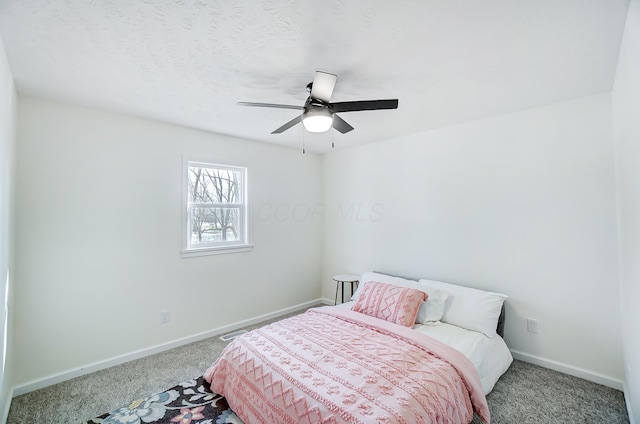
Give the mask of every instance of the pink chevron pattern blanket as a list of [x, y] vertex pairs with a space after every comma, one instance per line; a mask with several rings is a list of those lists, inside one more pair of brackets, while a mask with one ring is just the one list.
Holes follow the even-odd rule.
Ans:
[[324, 306], [245, 334], [234, 340], [203, 375], [211, 384], [212, 391], [224, 395], [233, 411], [246, 423], [471, 423], [474, 411], [488, 424], [490, 419], [488, 408], [478, 375], [473, 365], [463, 354], [436, 340], [407, 328], [349, 310]]

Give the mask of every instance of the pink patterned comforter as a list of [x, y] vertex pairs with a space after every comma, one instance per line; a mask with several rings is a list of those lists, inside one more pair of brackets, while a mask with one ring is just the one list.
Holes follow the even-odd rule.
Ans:
[[211, 383], [211, 390], [225, 396], [232, 410], [247, 424], [262, 423], [471, 423], [474, 411], [488, 424], [490, 419], [488, 408], [478, 375], [472, 363], [460, 352], [436, 340], [407, 328], [345, 309], [322, 307], [272, 324], [235, 339], [205, 373], [204, 378]]

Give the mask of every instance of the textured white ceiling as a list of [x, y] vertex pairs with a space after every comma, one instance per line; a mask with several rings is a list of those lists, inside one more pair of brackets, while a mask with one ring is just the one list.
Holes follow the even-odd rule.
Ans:
[[[337, 149], [611, 90], [629, 0], [400, 0], [331, 0], [327, 1], [259, 0], [230, 1], [184, 0], [3, 0], [0, 4], [0, 30], [19, 93], [66, 101], [300, 149], [304, 137], [308, 151], [325, 152], [334, 140]], [[252, 108], [235, 105], [239, 101], [266, 102], [302, 105], [307, 96], [305, 87], [318, 69], [339, 75], [332, 101], [399, 98], [399, 110], [355, 112], [340, 114], [356, 129], [349, 133], [304, 134], [301, 125], [276, 136], [269, 133], [295, 116], [295, 110]]]

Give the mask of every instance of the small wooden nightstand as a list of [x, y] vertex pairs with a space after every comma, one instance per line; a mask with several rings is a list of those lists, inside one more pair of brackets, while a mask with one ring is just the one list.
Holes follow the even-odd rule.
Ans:
[[344, 303], [344, 284], [348, 282], [351, 286], [351, 296], [353, 296], [354, 290], [354, 282], [357, 289], [359, 281], [359, 275], [353, 274], [339, 274], [332, 277], [333, 280], [336, 281], [336, 287], [335, 304], [337, 305], [338, 290], [341, 288], [341, 303]]

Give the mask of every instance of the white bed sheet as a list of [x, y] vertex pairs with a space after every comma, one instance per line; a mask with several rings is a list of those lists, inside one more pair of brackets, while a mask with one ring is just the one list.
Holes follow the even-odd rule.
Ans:
[[[491, 391], [499, 378], [511, 365], [513, 358], [504, 340], [499, 335], [492, 339], [481, 333], [469, 330], [449, 324], [438, 321], [428, 324], [415, 324], [413, 329], [434, 338], [456, 349], [466, 355], [474, 365], [478, 372], [485, 395]], [[350, 301], [336, 306], [350, 309], [355, 301]]]

